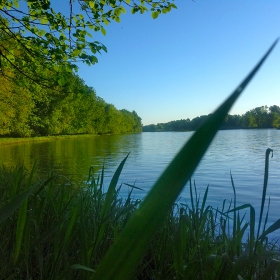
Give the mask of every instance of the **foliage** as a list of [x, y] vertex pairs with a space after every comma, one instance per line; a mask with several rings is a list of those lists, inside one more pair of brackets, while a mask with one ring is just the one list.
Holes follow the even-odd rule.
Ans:
[[[49, 188], [46, 196], [41, 199], [39, 195], [46, 185], [46, 180], [41, 188], [21, 204], [18, 214], [14, 208], [9, 215], [1, 215], [4, 219], [1, 226], [3, 244], [0, 251], [5, 261], [3, 268], [5, 277], [63, 279], [77, 276], [69, 273], [69, 261], [76, 274], [78, 269], [84, 274], [79, 278], [100, 279], [131, 279], [139, 273], [139, 267], [151, 243], [166, 220], [178, 196], [198, 165], [232, 106], [259, 69], [277, 43], [276, 41], [257, 65], [229, 97], [200, 127], [183, 147], [159, 178], [146, 197], [131, 215], [127, 207], [114, 208], [119, 200], [115, 197], [118, 178], [126, 159], [123, 160], [115, 173], [105, 197], [102, 192], [104, 171], [98, 184], [95, 180], [89, 181], [92, 189], [87, 193], [80, 188], [78, 193], [65, 193], [71, 188]], [[261, 279], [274, 279], [279, 277], [279, 260], [273, 259], [275, 252], [266, 250], [265, 241], [266, 235], [280, 228], [279, 219], [268, 229], [264, 228], [263, 233], [255, 235], [255, 209], [247, 204], [237, 207], [234, 200], [234, 209], [213, 212], [205, 206], [208, 188], [206, 191], [201, 206], [191, 187], [191, 207], [180, 210], [180, 219], [176, 227], [178, 234], [170, 234], [171, 239], [164, 238], [158, 242], [162, 258], [168, 259], [165, 249], [170, 249], [170, 244], [174, 244], [174, 257], [172, 262], [168, 262], [166, 269], [152, 278], [156, 279], [170, 278], [187, 279], [252, 279], [257, 277]], [[4, 195], [0, 210], [1, 214], [14, 203], [17, 198], [11, 195], [10, 190], [22, 190], [22, 186], [18, 188], [1, 188], [2, 193], [7, 192], [8, 196]], [[153, 243], [150, 252], [154, 259], [148, 258], [140, 271], [152, 264], [151, 271], [147, 278], [159, 267], [158, 257]], [[237, 211], [246, 208], [250, 208], [250, 224], [245, 226]], [[227, 235], [226, 227], [230, 212], [235, 213], [232, 240], [231, 234]], [[221, 234], [212, 238], [209, 233], [214, 232], [219, 226], [215, 217], [220, 214], [226, 219], [220, 218]], [[242, 239], [244, 232], [249, 225], [249, 232], [246, 248], [242, 249]], [[76, 255], [81, 255], [81, 263], [72, 263]], [[266, 178], [265, 176], [263, 196], [264, 202], [266, 191]], [[31, 186], [32, 176], [28, 180], [27, 186]], [[163, 229], [164, 233], [168, 232], [169, 224]], [[63, 248], [70, 248], [70, 252], [64, 253]], [[46, 224], [51, 226], [46, 231]], [[112, 244], [108, 251], [106, 246]], [[111, 221], [122, 221], [116, 224]], [[73, 230], [76, 221], [78, 226]], [[24, 182], [23, 177], [18, 183]], [[185, 252], [191, 252], [191, 257]], [[265, 170], [266, 177], [268, 163]], [[86, 211], [91, 214], [84, 215]]]
[[[232, 115], [228, 114], [225, 119], [221, 126], [221, 129], [257, 128], [280, 128], [280, 106], [274, 105], [269, 107], [265, 106], [257, 107], [249, 111], [242, 115]], [[191, 120], [189, 119], [184, 119], [173, 121], [166, 123], [159, 123], [156, 125], [152, 124], [143, 126], [143, 132], [149, 132], [172, 131], [188, 131], [197, 130], [198, 128], [211, 114], [197, 117]]]
[[95, 1], [91, 0], [81, 1], [70, 0], [67, 9], [60, 10], [49, 0], [0, 0], [0, 71], [7, 77], [12, 78], [11, 71], [32, 81], [49, 88], [48, 78], [40, 73], [42, 66], [52, 72], [55, 80], [59, 85], [64, 85], [66, 82], [65, 74], [77, 69], [76, 63], [81, 61], [89, 65], [95, 64], [98, 60], [95, 54], [102, 51], [106, 51], [106, 47], [101, 43], [92, 39], [92, 31], [101, 31], [105, 36], [106, 32], [105, 27], [112, 21], [120, 22], [121, 15], [126, 13], [126, 9], [131, 9], [131, 14], [138, 13], [151, 12], [152, 17], [155, 18], [160, 14], [169, 12], [172, 8], [176, 8], [176, 5], [166, 0], [159, 1], [149, 0], [119, 0], [107, 1], [103, 0]]
[[[27, 60], [18, 65], [19, 73], [7, 66], [0, 78], [1, 85], [0, 92], [0, 136], [24, 137], [69, 134], [82, 134], [87, 133], [100, 134], [113, 133], [140, 132], [142, 129], [141, 119], [135, 111], [131, 112], [124, 110], [117, 110], [114, 105], [108, 104], [101, 98], [97, 96], [94, 89], [85, 85], [84, 81], [74, 74], [64, 69], [63, 78], [67, 83], [62, 82], [58, 77], [56, 72], [55, 61], [51, 62], [45, 57], [39, 57], [32, 53], [32, 59], [25, 54], [26, 50], [19, 50], [17, 40], [0, 31], [0, 49], [12, 51], [13, 53], [18, 55], [18, 59]], [[14, 14], [16, 9], [11, 8], [7, 11], [3, 5], [3, 11]], [[40, 75], [39, 84], [36, 76], [38, 72]], [[35, 1], [36, 6], [40, 2]], [[2, 58], [2, 66], [5, 65]], [[29, 76], [29, 70], [33, 76]]]
[[132, 113], [126, 110], [117, 110], [112, 104], [107, 104], [104, 100], [97, 96], [94, 89], [85, 85], [84, 81], [77, 76], [69, 73], [68, 76], [68, 83], [63, 87], [63, 91], [47, 88], [41, 88], [37, 83], [31, 84], [28, 88], [24, 88], [11, 81], [7, 80], [0, 76], [0, 81], [3, 85], [0, 89], [0, 136], [24, 137], [69, 134], [83, 134], [87, 133], [94, 134], [120, 133], [131, 132], [140, 132], [142, 128], [141, 119], [134, 110]]

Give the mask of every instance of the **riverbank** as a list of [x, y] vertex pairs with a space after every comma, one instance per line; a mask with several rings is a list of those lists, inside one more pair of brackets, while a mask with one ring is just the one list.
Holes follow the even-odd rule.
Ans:
[[101, 135], [95, 134], [78, 134], [76, 135], [66, 135], [48, 136], [37, 137], [21, 138], [0, 138], [0, 145], [19, 144], [19, 143], [30, 142], [36, 142], [55, 141], [59, 140], [72, 139], [82, 137], [97, 137]]
[[[269, 130], [280, 130], [280, 128], [267, 128], [251, 127], [246, 128], [242, 127], [221, 127], [220, 126], [219, 131], [226, 130]], [[197, 130], [156, 130], [150, 131], [143, 129], [143, 132], [175, 132], [194, 132]]]
[[[221, 125], [219, 129], [249, 129], [254, 128], [258, 129], [265, 128], [280, 128], [280, 106], [274, 105], [269, 107], [265, 106], [258, 107], [251, 110], [242, 115], [232, 115], [228, 114]], [[175, 120], [165, 123], [161, 123], [145, 125], [142, 128], [143, 132], [149, 132], [172, 131], [194, 131], [198, 129], [212, 114], [207, 115], [203, 115], [192, 119], [193, 120], [187, 119]]]
[[0, 136], [0, 145], [19, 144], [19, 143], [32, 142], [40, 142], [53, 141], [69, 139], [92, 137], [98, 137], [108, 135], [114, 135], [133, 134], [137, 134], [142, 132], [127, 132], [129, 133], [125, 133], [117, 134], [119, 133], [109, 134], [110, 133], [104, 134], [82, 134], [68, 135], [64, 135], [44, 136], [36, 137], [16, 138], [1, 138]]

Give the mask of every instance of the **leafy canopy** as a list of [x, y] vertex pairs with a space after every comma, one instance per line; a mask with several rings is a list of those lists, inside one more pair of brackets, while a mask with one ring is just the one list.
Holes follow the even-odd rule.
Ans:
[[169, 12], [172, 8], [176, 8], [175, 4], [166, 0], [157, 1], [153, 0], [75, 0], [65, 1], [65, 9], [61, 12], [53, 8], [54, 1], [46, 0], [0, 0], [0, 69], [2, 74], [12, 78], [11, 73], [19, 73], [30, 80], [47, 85], [49, 79], [40, 75], [40, 68], [43, 67], [50, 70], [50, 72], [60, 86], [65, 84], [65, 78], [63, 73], [77, 71], [77, 62], [81, 61], [89, 65], [94, 64], [98, 62], [96, 54], [102, 51], [106, 51], [106, 47], [100, 42], [92, 40], [92, 31], [101, 32], [106, 36], [106, 31], [105, 27], [112, 21], [120, 22], [120, 16], [130, 10], [132, 14], [150, 12], [153, 18], [157, 18], [159, 14]]

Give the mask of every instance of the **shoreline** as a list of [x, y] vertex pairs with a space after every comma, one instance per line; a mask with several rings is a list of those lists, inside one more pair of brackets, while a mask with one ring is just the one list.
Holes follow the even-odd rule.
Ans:
[[55, 141], [68, 139], [72, 138], [87, 137], [98, 137], [108, 135], [120, 135], [129, 134], [142, 133], [142, 131], [140, 132], [129, 132], [125, 133], [107, 134], [81, 134], [65, 135], [61, 135], [43, 136], [33, 137], [19, 138], [21, 137], [16, 138], [10, 137], [12, 138], [6, 137], [0, 138], [0, 147], [1, 145], [5, 145], [18, 144], [28, 142], [34, 142]]
[[[272, 130], [270, 129], [275, 130], [280, 130], [280, 128], [259, 128], [255, 127], [245, 128], [235, 127], [237, 128], [231, 127], [223, 127], [218, 130], [218, 131], [231, 130], [263, 130], [267, 129]], [[142, 132], [144, 133], [149, 132], [153, 133], [156, 132], [194, 132], [197, 130], [165, 130], [151, 131], [147, 131], [143, 130]]]
[[0, 138], [0, 145], [6, 145], [23, 143], [28, 142], [35, 142], [54, 141], [63, 140], [72, 138], [87, 137], [97, 137], [101, 135], [95, 134], [78, 134], [76, 135], [66, 135], [48, 136], [35, 137], [19, 138]]

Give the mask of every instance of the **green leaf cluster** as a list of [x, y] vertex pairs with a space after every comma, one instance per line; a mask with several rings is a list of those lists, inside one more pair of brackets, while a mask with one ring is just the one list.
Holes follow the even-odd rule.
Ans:
[[134, 110], [132, 113], [124, 109], [120, 110], [116, 109], [114, 105], [108, 104], [101, 98], [97, 96], [95, 90], [85, 84], [83, 80], [76, 75], [67, 73], [58, 80], [59, 85], [52, 88], [44, 88], [37, 84], [28, 84], [28, 87], [23, 87], [12, 80], [8, 80], [0, 76], [0, 81], [1, 85], [0, 92], [0, 136], [24, 137], [67, 134], [84, 134], [88, 133], [93, 134], [110, 134], [142, 131], [141, 119]]
[[[63, 13], [56, 11], [52, 8], [52, 1], [48, 0], [25, 0], [21, 1], [15, 0], [0, 0], [0, 69], [2, 73], [14, 71], [19, 72], [34, 82], [40, 82], [41, 76], [38, 70], [43, 64], [47, 69], [57, 65], [57, 73], [70, 72], [77, 69], [76, 63], [81, 61], [89, 65], [99, 62], [95, 54], [108, 51], [103, 44], [95, 40], [91, 40], [93, 36], [92, 31], [99, 32], [106, 36], [106, 26], [113, 21], [120, 22], [122, 14], [125, 14], [127, 8], [131, 8], [131, 13], [138, 13], [151, 12], [153, 18], [155, 18], [161, 13], [166, 13], [176, 7], [172, 2], [165, 0], [160, 1], [148, 0], [139, 0], [133, 1], [125, 0], [112, 0], [108, 1], [102, 0], [96, 1], [92, 0], [78, 1], [74, 4], [74, 1], [69, 1], [68, 7]], [[57, 80], [58, 84], [63, 84], [63, 80], [58, 75]], [[12, 40], [13, 47], [8, 47]]]
[[[0, 267], [0, 274], [6, 279], [14, 279], [18, 277], [48, 279], [224, 279], [279, 279], [280, 272], [279, 249], [279, 241], [269, 243], [267, 235], [280, 229], [280, 219], [268, 227], [269, 199], [265, 216], [264, 211], [267, 192], [269, 157], [273, 149], [266, 149], [264, 180], [259, 223], [256, 225], [256, 211], [249, 203], [237, 207], [236, 192], [232, 175], [233, 201], [224, 200], [222, 208], [207, 207], [208, 186], [205, 191], [202, 199], [197, 192], [196, 185], [192, 186], [191, 176], [203, 157], [232, 106], [262, 65], [275, 46], [276, 41], [256, 66], [236, 89], [200, 127], [184, 145], [160, 176], [143, 201], [133, 200], [130, 191], [126, 200], [119, 198], [118, 180], [128, 155], [120, 164], [113, 176], [105, 194], [104, 190], [104, 166], [97, 179], [92, 166], [87, 181], [77, 188], [64, 177], [54, 176], [34, 184], [34, 167], [29, 176], [22, 167], [13, 169], [0, 168], [0, 206], [1, 256], [4, 264]], [[186, 204], [176, 200], [189, 180], [190, 202]], [[245, 221], [242, 211], [249, 209], [249, 222]], [[106, 106], [108, 116], [114, 113], [112, 106]], [[124, 184], [135, 189], [134, 185]]]

